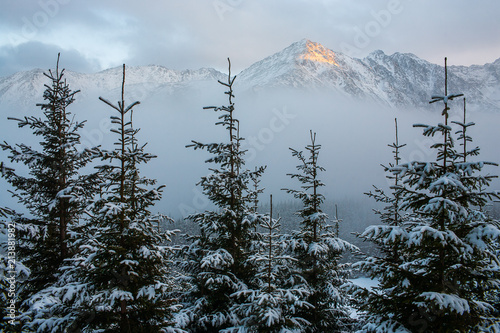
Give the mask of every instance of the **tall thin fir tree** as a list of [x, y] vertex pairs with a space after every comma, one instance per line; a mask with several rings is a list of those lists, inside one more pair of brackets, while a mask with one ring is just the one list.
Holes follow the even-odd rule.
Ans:
[[297, 157], [300, 163], [297, 167], [300, 173], [288, 175], [293, 179], [299, 180], [302, 185], [300, 189], [283, 189], [288, 193], [301, 200], [304, 208], [296, 213], [302, 219], [300, 231], [293, 232], [288, 242], [290, 253], [296, 260], [295, 270], [306, 281], [309, 294], [305, 301], [312, 305], [310, 309], [300, 311], [297, 315], [310, 323], [308, 327], [304, 328], [303, 332], [346, 332], [351, 330], [353, 324], [347, 304], [347, 296], [342, 286], [347, 282], [348, 270], [347, 265], [339, 263], [343, 253], [348, 251], [359, 252], [359, 248], [337, 237], [333, 226], [327, 224], [328, 216], [321, 208], [325, 198], [319, 191], [323, 184], [319, 178], [319, 173], [326, 170], [317, 163], [321, 147], [316, 142], [316, 133], [310, 131], [311, 144], [306, 145], [307, 155], [300, 151], [290, 148], [293, 156]]
[[[369, 305], [370, 314], [379, 316], [380, 322], [368, 331], [377, 332], [496, 332], [500, 329], [499, 319], [489, 294], [498, 292], [500, 265], [493, 246], [500, 236], [498, 222], [490, 220], [480, 209], [489, 200], [497, 198], [499, 194], [485, 190], [494, 176], [477, 174], [486, 165], [496, 165], [488, 162], [471, 161], [469, 157], [477, 155], [479, 148], [460, 152], [455, 149], [455, 141], [452, 136], [452, 128], [448, 125], [449, 111], [448, 102], [462, 94], [448, 94], [445, 58], [445, 95], [433, 96], [431, 102], [444, 101], [443, 113], [444, 121], [436, 126], [418, 124], [413, 126], [424, 128], [423, 134], [427, 136], [442, 135], [442, 141], [430, 146], [437, 151], [435, 161], [427, 162], [415, 161], [398, 165], [388, 170], [401, 178], [402, 208], [411, 214], [411, 218], [392, 231], [390, 244], [396, 245], [403, 261], [391, 268], [394, 274], [393, 285], [386, 284], [384, 289], [394, 288], [390, 300], [381, 306], [376, 303]], [[460, 126], [459, 134], [462, 140], [466, 137], [465, 128], [469, 127], [464, 121]], [[378, 239], [375, 229], [364, 239]]]
[[[378, 239], [370, 238], [371, 241], [376, 243], [383, 256], [378, 258], [376, 257], [369, 257], [359, 263], [355, 266], [362, 266], [365, 270], [370, 265], [374, 265], [379, 260], [386, 261], [392, 265], [400, 261], [397, 246], [393, 244], [387, 246], [387, 242], [391, 242], [390, 237], [393, 230], [397, 230], [402, 223], [409, 218], [408, 214], [402, 210], [401, 206], [403, 197], [400, 189], [401, 181], [398, 175], [387, 172], [392, 168], [398, 166], [401, 159], [401, 149], [407, 145], [399, 143], [399, 136], [397, 118], [395, 118], [395, 141], [388, 145], [392, 150], [394, 158], [393, 162], [387, 165], [389, 166], [381, 165], [386, 173], [387, 180], [390, 185], [390, 192], [388, 193], [381, 188], [374, 186], [374, 190], [364, 194], [386, 205], [382, 210], [374, 210], [375, 213], [386, 226], [374, 226], [370, 227], [362, 234], [357, 234], [358, 237], [364, 239], [366, 235], [376, 230]], [[382, 271], [377, 273], [382, 273], [387, 268], [382, 268]], [[389, 278], [390, 274], [384, 277]], [[366, 298], [366, 295], [361, 298]], [[383, 266], [385, 264], [379, 263]], [[382, 285], [381, 279], [379, 281]]]
[[76, 122], [67, 108], [74, 102], [77, 91], [72, 91], [64, 76], [64, 69], [59, 70], [59, 54], [55, 71], [50, 70], [44, 74], [50, 81], [43, 95], [46, 103], [38, 104], [43, 113], [43, 117], [30, 116], [23, 119], [9, 118], [18, 122], [18, 127], [31, 129], [33, 134], [41, 137], [39, 151], [26, 144], [11, 145], [6, 142], [0, 144], [1, 148], [9, 153], [8, 157], [11, 162], [24, 164], [28, 169], [28, 175], [22, 175], [11, 168], [2, 167], [2, 175], [14, 189], [13, 195], [27, 211], [27, 215], [13, 214], [12, 221], [16, 227], [16, 236], [18, 261], [28, 268], [30, 273], [17, 294], [20, 311], [19, 321], [24, 322], [30, 319], [29, 314], [23, 315], [23, 311], [27, 310], [34, 294], [57, 281], [59, 269], [65, 258], [69, 257], [75, 250], [68, 245], [71, 231], [77, 226], [85, 208], [97, 190], [95, 185], [97, 177], [96, 173], [86, 174], [81, 170], [95, 157], [94, 149], [82, 147], [78, 131], [83, 127], [85, 122]]
[[397, 321], [386, 319], [379, 314], [385, 315], [394, 304], [393, 297], [399, 294], [400, 289], [396, 287], [405, 280], [399, 274], [399, 265], [405, 261], [404, 252], [400, 251], [401, 244], [402, 225], [409, 220], [410, 216], [402, 209], [403, 195], [401, 188], [402, 181], [398, 174], [393, 174], [389, 172], [393, 167], [398, 167], [401, 153], [400, 149], [407, 145], [399, 143], [399, 135], [397, 122], [395, 118], [395, 141], [387, 146], [392, 148], [394, 160], [386, 166], [382, 165], [386, 173], [386, 177], [390, 186], [389, 194], [380, 187], [374, 186], [373, 192], [364, 193], [376, 201], [385, 204], [383, 210], [374, 210], [384, 224], [370, 226], [362, 233], [356, 235], [365, 241], [375, 243], [381, 255], [375, 256], [369, 256], [353, 265], [369, 277], [376, 280], [379, 284], [372, 290], [352, 285], [352, 293], [354, 302], [364, 314], [360, 323], [363, 330], [374, 331], [382, 329], [390, 332], [392, 330], [396, 332], [400, 325]]
[[340, 235], [340, 225], [343, 221], [343, 219], [340, 219], [339, 216], [338, 211], [338, 207], [336, 203], [335, 205], [335, 220], [334, 218], [331, 222], [333, 223], [334, 229], [334, 235], [337, 237], [341, 236]]
[[79, 251], [67, 261], [57, 285], [38, 294], [37, 302], [32, 306], [39, 310], [31, 325], [41, 332], [77, 331], [88, 332], [180, 332], [174, 327], [172, 319], [177, 307], [170, 297], [173, 286], [171, 266], [171, 248], [165, 245], [169, 242], [173, 232], [160, 233], [157, 228], [159, 221], [167, 217], [150, 213], [151, 206], [161, 198], [162, 186], [154, 187], [156, 181], [140, 175], [139, 166], [157, 157], [144, 151], [146, 144], [140, 145], [137, 138], [139, 130], [133, 127], [133, 109], [139, 101], [126, 106], [124, 98], [125, 84], [125, 68], [124, 64], [121, 96], [121, 100], [115, 105], [100, 96], [102, 101], [117, 112], [118, 116], [111, 116], [111, 122], [116, 126], [110, 131], [118, 136], [114, 150], [100, 150], [101, 159], [105, 164], [99, 166], [101, 195], [88, 207], [89, 222], [81, 227], [80, 238], [74, 243]]
[[311, 323], [297, 315], [312, 308], [312, 305], [305, 301], [309, 295], [309, 289], [305, 280], [293, 269], [296, 259], [285, 253], [286, 249], [284, 240], [287, 236], [279, 234], [280, 218], [273, 219], [273, 207], [271, 194], [270, 199], [270, 215], [260, 219], [260, 230], [257, 234], [254, 251], [249, 260], [257, 268], [257, 272], [252, 283], [253, 287], [238, 292], [233, 295], [241, 300], [233, 306], [232, 312], [236, 313], [242, 319], [239, 325], [227, 330], [231, 332], [252, 332], [261, 333], [298, 332], [302, 331]]
[[386, 204], [383, 211], [375, 210], [375, 213], [380, 216], [381, 221], [390, 226], [397, 226], [401, 224], [403, 217], [402, 218], [401, 203], [402, 199], [399, 187], [401, 182], [398, 175], [396, 175], [386, 172], [391, 168], [398, 166], [401, 159], [400, 155], [401, 153], [400, 149], [406, 146], [406, 144], [399, 144], [399, 138], [397, 118], [395, 118], [395, 141], [387, 146], [393, 149], [392, 152], [394, 155], [394, 161], [387, 166], [382, 165], [386, 173], [386, 178], [388, 179], [388, 183], [392, 183], [390, 187], [391, 193], [387, 193], [381, 188], [374, 186], [374, 190], [365, 194], [379, 202]]
[[183, 296], [184, 308], [177, 318], [178, 324], [191, 332], [216, 332], [238, 324], [240, 319], [230, 311], [236, 300], [232, 295], [237, 292], [246, 289], [256, 272], [256, 268], [249, 263], [250, 250], [255, 234], [255, 228], [260, 216], [253, 211], [256, 193], [251, 186], [251, 182], [256, 180], [265, 171], [263, 166], [252, 171], [244, 169], [245, 153], [240, 144], [243, 139], [239, 134], [239, 122], [234, 115], [235, 110], [233, 86], [236, 76], [231, 77], [231, 64], [228, 58], [229, 70], [227, 82], [218, 82], [228, 89], [225, 93], [228, 97], [228, 105], [218, 107], [212, 106], [203, 108], [222, 113], [216, 125], [224, 127], [228, 135], [228, 142], [207, 144], [194, 141], [188, 147], [205, 150], [214, 155], [205, 162], [215, 164], [210, 173], [197, 184], [202, 187], [203, 192], [218, 209], [194, 214], [188, 217], [200, 227], [201, 234], [189, 237], [192, 243], [182, 249], [181, 269], [184, 273], [183, 282], [189, 284], [190, 288]]
[[[468, 149], [468, 143], [472, 143], [472, 137], [467, 134], [467, 129], [475, 125], [475, 122], [467, 122], [466, 99], [464, 96], [463, 101], [463, 121], [452, 121], [452, 123], [458, 125], [458, 130], [454, 133], [458, 135], [457, 140], [461, 141], [460, 146], [462, 146], [462, 150], [457, 152], [457, 159], [463, 159], [464, 164], [467, 162], [467, 158], [479, 155], [480, 148], [476, 146], [469, 150]], [[496, 291], [487, 295], [488, 300], [495, 308], [496, 316], [500, 318], [500, 282], [499, 287]], [[485, 219], [489, 220], [493, 223], [500, 229], [500, 221], [494, 221], [490, 216], [486, 208], [491, 202], [485, 203], [477, 207], [481, 213], [485, 213]], [[500, 258], [500, 239], [499, 239], [491, 245], [496, 249], [495, 253], [497, 258]], [[478, 191], [482, 191], [484, 185], [480, 184], [479, 185]]]
[[255, 172], [250, 175], [253, 185], [253, 191], [250, 195], [253, 201], [253, 212], [256, 213], [258, 212], [259, 198], [259, 194], [263, 194], [264, 188], [261, 188], [260, 185], [261, 180], [260, 177], [260, 173], [258, 173], [258, 167], [255, 167]]

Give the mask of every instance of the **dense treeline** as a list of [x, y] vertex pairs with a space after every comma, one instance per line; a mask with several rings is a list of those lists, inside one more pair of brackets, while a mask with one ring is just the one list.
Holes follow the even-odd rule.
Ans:
[[[69, 109], [79, 92], [71, 90], [57, 59], [56, 71], [48, 71], [41, 116], [12, 119], [41, 140], [39, 151], [24, 144], [0, 143], [10, 162], [0, 161], [1, 175], [11, 186], [13, 196], [26, 208], [26, 215], [0, 206], [0, 217], [8, 238], [1, 260], [0, 328], [5, 332], [496, 332], [500, 331], [500, 226], [486, 206], [500, 195], [487, 189], [493, 177], [482, 170], [493, 163], [476, 160], [480, 149], [472, 144], [464, 101], [463, 121], [448, 122], [449, 104], [462, 95], [447, 94], [432, 97], [432, 102], [444, 102], [443, 123], [436, 125], [417, 124], [425, 136], [436, 136], [436, 160], [401, 163], [400, 152], [406, 146], [399, 142], [396, 120], [396, 141], [390, 145], [395, 159], [385, 166], [389, 190], [375, 186], [368, 196], [374, 199], [375, 214], [368, 216], [358, 204], [332, 203], [322, 194], [321, 175], [327, 171], [321, 165], [321, 135], [310, 131], [310, 141], [303, 150], [289, 148], [297, 161], [296, 172], [288, 174], [297, 185], [283, 190], [290, 194], [290, 202], [275, 205], [262, 196], [261, 177], [266, 167], [247, 169], [237, 111], [230, 62], [227, 81], [218, 81], [226, 89], [227, 105], [205, 107], [216, 113], [216, 128], [227, 135], [222, 143], [204, 143], [194, 140], [186, 147], [208, 152], [209, 173], [197, 183], [214, 209], [195, 213], [178, 222], [150, 210], [167, 189], [141, 174], [141, 166], [155, 158], [140, 140], [133, 118], [141, 116], [139, 101], [125, 102], [126, 69], [124, 64], [120, 100], [115, 104], [100, 96], [102, 103], [113, 110], [111, 132], [116, 138], [113, 147], [83, 147], [79, 133], [86, 123], [76, 121]], [[351, 227], [359, 217], [382, 222], [359, 231]], [[372, 279], [376, 288], [352, 282], [360, 273]], [[27, 174], [16, 171], [17, 163], [26, 166]]]

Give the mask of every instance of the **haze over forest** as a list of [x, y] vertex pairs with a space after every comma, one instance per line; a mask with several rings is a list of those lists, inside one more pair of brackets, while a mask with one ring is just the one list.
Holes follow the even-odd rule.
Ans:
[[[413, 123], [431, 123], [440, 121], [441, 106], [430, 104], [422, 96], [440, 93], [438, 83], [444, 81], [444, 68], [411, 55], [397, 54], [383, 58], [377, 52], [363, 61], [330, 50], [319, 43], [302, 40], [238, 73], [235, 83], [235, 114], [240, 121], [249, 169], [262, 165], [268, 166], [261, 182], [266, 189], [261, 199], [264, 204], [271, 193], [277, 202], [293, 200], [279, 189], [292, 185], [286, 174], [294, 171], [295, 164], [288, 148], [300, 149], [308, 142], [309, 130], [317, 132], [319, 142], [323, 147], [320, 160], [326, 170], [322, 176], [326, 185], [324, 192], [328, 201], [365, 200], [363, 193], [371, 190], [372, 185], [387, 185], [381, 165], [391, 161], [391, 149], [386, 146], [394, 141], [394, 118], [398, 118], [400, 141], [408, 144], [401, 152], [404, 161], [434, 159], [429, 148], [434, 139], [421, 136], [421, 131], [412, 127]], [[202, 107], [212, 105], [221, 105], [225, 102], [224, 88], [216, 80], [223, 80], [225, 74], [212, 69], [178, 72], [155, 66], [128, 68], [126, 100], [141, 100], [135, 115], [136, 126], [141, 128], [140, 137], [158, 158], [146, 165], [144, 172], [166, 185], [165, 195], [155, 208], [175, 218], [185, 217], [189, 213], [209, 208], [208, 201], [195, 184], [207, 173], [206, 155], [184, 148], [193, 140], [217, 142], [225, 136], [214, 125], [218, 117]], [[109, 112], [97, 98], [102, 96], [112, 101], [119, 98], [119, 67], [91, 75], [74, 73], [67, 67], [66, 78], [73, 90], [81, 90], [70, 110], [78, 120], [88, 120], [82, 131], [83, 145], [110, 145]], [[35, 104], [42, 102], [41, 92], [46, 81], [41, 69], [0, 78], [2, 90], [0, 109], [3, 116], [37, 115], [39, 111]], [[500, 113], [494, 96], [471, 91], [474, 97], [468, 99], [469, 119], [477, 124], [470, 130], [475, 144], [481, 146], [481, 159], [499, 162], [496, 147], [500, 135], [495, 129]], [[11, 121], [1, 121], [4, 141], [36, 143], [36, 138], [24, 135]], [[349, 82], [375, 63], [369, 61], [376, 61], [390, 72], [374, 72], [373, 83], [367, 80], [357, 89], [348, 88]], [[467, 70], [463, 68], [450, 68], [449, 90], [470, 89], [461, 73]], [[463, 101], [452, 101], [451, 116], [457, 119], [463, 115]], [[414, 76], [425, 69], [432, 77], [423, 81], [437, 80], [427, 88]], [[496, 65], [473, 70], [483, 76], [495, 75]], [[379, 85], [385, 87], [387, 96], [379, 99], [373, 95]], [[494, 91], [500, 88], [499, 81], [489, 79], [489, 90]], [[13, 202], [5, 190], [0, 195], [3, 202]], [[405, 73], [409, 75], [402, 81], [395, 80]], [[416, 98], [409, 92], [422, 90]], [[63, 52], [61, 60], [62, 68], [66, 60]], [[400, 90], [408, 90], [402, 97]], [[400, 86], [411, 85], [411, 89]]]

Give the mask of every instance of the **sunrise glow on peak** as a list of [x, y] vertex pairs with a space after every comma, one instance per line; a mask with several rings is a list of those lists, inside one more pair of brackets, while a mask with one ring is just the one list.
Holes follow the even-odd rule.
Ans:
[[338, 67], [339, 66], [335, 59], [335, 53], [332, 51], [324, 47], [323, 45], [307, 40], [306, 43], [306, 53], [302, 54], [300, 58], [305, 60], [309, 60], [317, 62], [329, 63]]

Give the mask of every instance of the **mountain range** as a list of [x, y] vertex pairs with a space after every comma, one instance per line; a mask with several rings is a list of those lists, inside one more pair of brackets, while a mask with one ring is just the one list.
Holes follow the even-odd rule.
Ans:
[[[239, 73], [234, 87], [240, 92], [257, 93], [274, 89], [297, 89], [324, 93], [339, 94], [348, 98], [366, 100], [397, 108], [419, 108], [427, 106], [432, 94], [444, 94], [444, 68], [407, 53], [396, 53], [388, 55], [378, 49], [362, 59], [353, 58], [339, 52], [335, 52], [318, 43], [305, 39], [292, 44], [281, 51], [253, 64]], [[225, 79], [227, 75], [211, 68], [204, 68], [196, 70], [173, 70], [162, 66], [151, 65], [127, 68], [127, 85], [143, 98], [145, 94], [160, 93], [174, 94], [183, 90], [198, 87], [202, 83]], [[448, 66], [448, 93], [463, 93], [467, 98], [469, 107], [500, 111], [500, 58], [491, 64], [466, 66]], [[7, 77], [0, 77], [0, 103], [33, 105], [36, 101], [40, 101], [46, 80], [41, 69], [34, 69], [29, 71], [19, 72]], [[121, 67], [116, 67], [92, 74], [83, 74], [66, 70], [66, 78], [73, 90], [81, 90], [83, 94], [93, 91], [105, 92], [119, 89], [121, 82]]]

